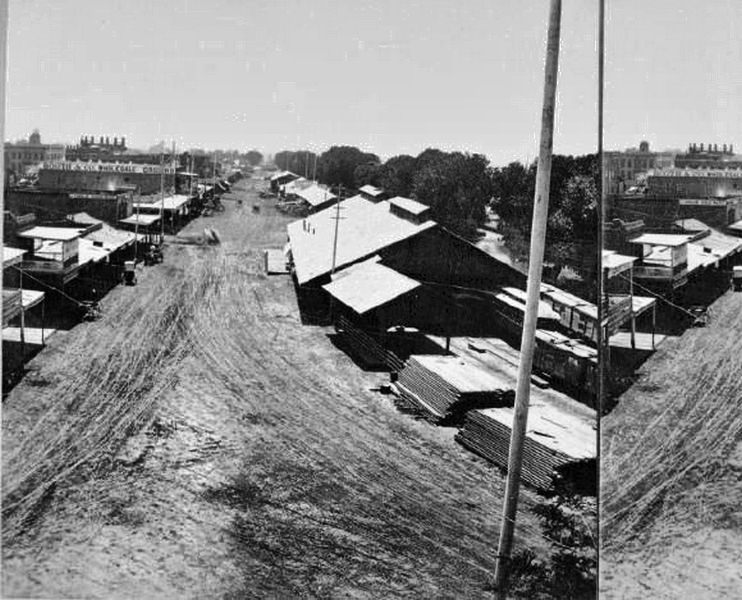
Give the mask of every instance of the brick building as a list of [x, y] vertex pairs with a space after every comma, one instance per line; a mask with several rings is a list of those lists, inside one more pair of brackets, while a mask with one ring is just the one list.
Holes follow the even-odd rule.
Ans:
[[17, 179], [26, 175], [29, 169], [48, 161], [61, 161], [65, 159], [65, 146], [61, 144], [42, 144], [39, 130], [34, 130], [27, 141], [20, 141], [13, 143], [7, 141], [4, 145], [6, 170]]
[[639, 181], [641, 175], [653, 170], [670, 168], [674, 166], [675, 154], [671, 152], [652, 152], [648, 142], [642, 141], [638, 148], [629, 148], [623, 151], [608, 151], [604, 153], [604, 165], [606, 190], [609, 195], [622, 193]]
[[163, 165], [155, 164], [108, 163], [104, 162], [92, 163], [63, 161], [55, 163], [47, 163], [39, 170], [38, 189], [75, 192], [113, 192], [123, 190], [137, 190], [142, 194], [149, 194], [161, 191], [161, 174], [165, 174], [163, 184], [166, 190], [173, 189], [175, 184], [175, 168], [167, 164]]

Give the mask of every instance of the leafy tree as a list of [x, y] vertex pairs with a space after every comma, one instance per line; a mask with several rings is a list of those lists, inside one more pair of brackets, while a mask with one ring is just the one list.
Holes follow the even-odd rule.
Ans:
[[258, 151], [253, 149], [247, 152], [245, 156], [246, 160], [247, 160], [248, 164], [254, 167], [260, 165], [263, 161], [263, 155]]
[[319, 157], [318, 178], [322, 183], [333, 185], [343, 184], [346, 188], [352, 188], [356, 185], [355, 176], [355, 169], [361, 165], [377, 165], [381, 162], [376, 154], [366, 153], [355, 147], [349, 146], [333, 146]]
[[[554, 155], [552, 165], [545, 259], [554, 265], [553, 276], [557, 275], [568, 265], [579, 272], [581, 279], [570, 283], [571, 291], [583, 297], [592, 298], [596, 273], [594, 256], [598, 253], [595, 245], [597, 222], [597, 186], [599, 174], [597, 155], [589, 155], [578, 157]], [[527, 261], [529, 244], [523, 242], [530, 239], [536, 171], [536, 164], [527, 167], [517, 162], [493, 171], [494, 200], [491, 206], [500, 218], [500, 230], [506, 244], [516, 259]]]
[[528, 550], [517, 553], [513, 556], [510, 583], [510, 592], [513, 597], [534, 599], [561, 598], [592, 600], [596, 595], [597, 569], [597, 515], [595, 498], [573, 494], [562, 491], [534, 507], [534, 511], [540, 518], [544, 535], [551, 541], [552, 551], [549, 561], [540, 561]]
[[380, 172], [378, 178], [378, 185], [388, 193], [390, 197], [396, 196], [411, 197], [414, 180], [416, 159], [409, 155], [399, 155], [389, 158], [380, 168]]
[[354, 184], [357, 189], [368, 184], [376, 186], [380, 186], [380, 177], [382, 170], [382, 166], [376, 163], [370, 162], [358, 165], [354, 170]]
[[434, 219], [455, 232], [467, 237], [474, 237], [478, 226], [482, 224], [486, 217], [486, 207], [492, 195], [492, 181], [488, 160], [481, 154], [446, 153], [426, 150], [428, 157], [422, 161], [423, 168], [415, 174], [413, 188], [413, 197], [431, 207]]

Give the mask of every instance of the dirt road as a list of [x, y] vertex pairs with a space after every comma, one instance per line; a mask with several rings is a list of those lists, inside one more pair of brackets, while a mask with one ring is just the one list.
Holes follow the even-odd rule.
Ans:
[[[3, 523], [3, 597], [208, 598], [404, 597], [411, 598], [488, 598], [504, 482], [501, 474], [453, 443], [453, 433], [397, 412], [391, 400], [375, 391], [385, 375], [363, 372], [331, 343], [330, 330], [301, 324], [290, 278], [262, 274], [262, 248], [284, 246], [286, 218], [273, 210], [271, 200], [259, 200], [252, 181], [242, 181], [226, 199], [227, 212], [192, 222], [183, 233], [196, 233], [208, 225], [218, 230], [224, 243], [219, 247], [169, 246], [164, 264], [141, 271], [137, 287], [118, 287], [105, 300], [105, 318], [56, 336], [31, 365], [29, 376], [6, 398], [3, 414], [3, 499], [5, 512], [10, 488], [17, 507]], [[526, 490], [517, 542], [544, 554], [546, 547], [536, 518], [529, 511], [536, 498]], [[154, 352], [147, 368], [132, 349], [167, 339], [167, 352]], [[116, 380], [127, 380], [126, 394], [116, 393]], [[114, 415], [122, 425], [106, 429], [108, 415]]]
[[742, 585], [742, 516], [738, 505], [742, 494], [742, 350], [742, 293], [728, 292], [713, 305], [709, 326], [689, 330], [681, 337], [666, 343], [643, 367], [641, 378], [620, 400], [616, 409], [602, 421], [601, 490], [602, 507], [601, 598], [739, 598]]

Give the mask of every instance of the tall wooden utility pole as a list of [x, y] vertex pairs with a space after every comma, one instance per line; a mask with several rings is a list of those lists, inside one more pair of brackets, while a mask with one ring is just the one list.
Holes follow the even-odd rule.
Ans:
[[333, 250], [332, 261], [331, 276], [334, 274], [336, 266], [337, 250], [339, 229], [340, 213], [341, 204], [343, 193], [343, 185], [341, 184], [338, 191], [338, 196], [336, 204], [336, 208], [335, 223], [334, 233]]
[[521, 353], [518, 374], [514, 415], [510, 445], [506, 491], [496, 565], [495, 586], [499, 597], [504, 600], [507, 593], [507, 582], [519, 493], [523, 446], [527, 426], [530, 392], [530, 381], [534, 352], [548, 211], [549, 192], [553, 142], [553, 135], [560, 35], [561, 0], [551, 0], [548, 31], [539, 158], [535, 191], [528, 273], [527, 296], [521, 346]]
[[163, 147], [161, 153], [161, 160], [160, 164], [161, 168], [160, 187], [161, 204], [160, 209], [161, 235], [160, 236], [160, 245], [164, 244], [164, 201], [165, 197], [164, 192], [164, 140], [163, 143]]
[[[598, 196], [599, 200], [597, 226], [597, 258], [598, 334], [596, 342], [598, 348], [597, 414], [596, 456], [600, 457], [601, 435], [601, 421], [605, 398], [607, 393], [606, 376], [610, 368], [607, 362], [609, 355], [610, 332], [602, 325], [606, 321], [608, 307], [606, 295], [602, 256], [606, 210], [606, 178], [604, 158], [603, 114], [604, 106], [605, 29], [605, 0], [599, 0], [598, 45], [598, 159], [600, 172]], [[600, 491], [600, 461], [597, 460], [596, 476], [597, 488]], [[635, 321], [632, 316], [632, 347], [634, 343]], [[600, 523], [601, 509], [599, 501], [596, 518]], [[598, 527], [598, 550], [601, 546], [601, 538], [600, 527]], [[633, 277], [630, 282], [631, 299], [633, 305]], [[596, 587], [600, 590], [600, 569], [597, 571], [598, 582]]]

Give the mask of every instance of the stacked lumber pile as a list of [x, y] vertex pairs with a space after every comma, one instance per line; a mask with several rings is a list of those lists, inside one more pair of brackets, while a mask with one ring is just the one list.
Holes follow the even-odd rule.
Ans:
[[466, 411], [474, 408], [512, 406], [514, 396], [514, 392], [507, 382], [493, 374], [455, 356], [439, 355], [412, 355], [399, 373], [396, 386], [402, 396], [422, 410], [430, 420], [437, 422], [452, 422], [460, 421]]
[[372, 336], [355, 325], [344, 315], [340, 315], [338, 319], [338, 329], [342, 332], [343, 338], [355, 355], [368, 367], [381, 368], [387, 368], [393, 371], [398, 371], [404, 367], [404, 362], [394, 353], [385, 349], [379, 341]]
[[22, 294], [20, 289], [2, 289], [2, 314], [3, 312], [2, 322], [4, 326], [15, 316], [21, 312]]
[[[523, 447], [522, 480], [536, 488], [547, 489], [551, 487], [554, 472], [559, 466], [588, 459], [595, 459], [597, 447], [597, 436], [594, 424], [589, 419], [568, 414], [550, 404], [540, 403], [529, 407], [528, 428]], [[507, 469], [514, 408], [494, 408], [481, 410], [474, 410], [468, 413], [463, 427], [455, 437], [458, 442], [503, 469]]]

